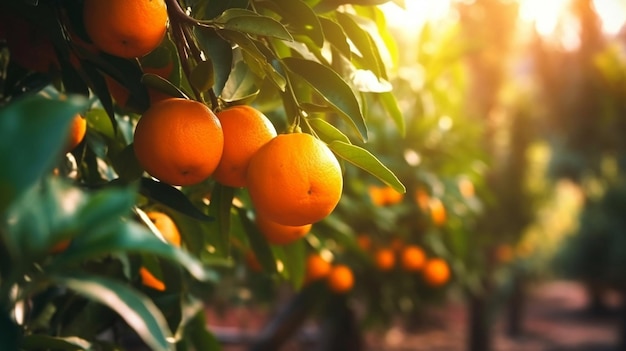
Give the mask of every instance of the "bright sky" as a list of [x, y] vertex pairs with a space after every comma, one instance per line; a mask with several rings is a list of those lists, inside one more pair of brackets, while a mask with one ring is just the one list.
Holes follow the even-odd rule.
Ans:
[[[402, 27], [407, 34], [418, 31], [425, 21], [442, 19], [448, 16], [452, 0], [406, 0], [406, 11], [391, 2], [380, 6], [386, 12], [388, 17], [394, 19], [388, 21], [391, 26]], [[529, 23], [534, 24], [538, 32], [545, 36], [551, 35], [557, 26], [558, 21], [567, 5], [572, 0], [517, 0], [520, 4], [520, 18]], [[604, 32], [615, 35], [626, 21], [626, 0], [593, 0], [594, 6], [602, 19]]]

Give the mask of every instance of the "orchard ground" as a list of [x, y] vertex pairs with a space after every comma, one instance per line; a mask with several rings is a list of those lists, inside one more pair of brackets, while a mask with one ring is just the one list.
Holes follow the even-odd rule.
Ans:
[[[530, 288], [520, 335], [514, 338], [507, 336], [505, 317], [501, 312], [494, 327], [493, 351], [617, 351], [620, 301], [609, 293], [607, 301], [610, 311], [600, 316], [591, 316], [587, 311], [587, 298], [583, 288], [579, 283], [568, 281], [551, 281]], [[452, 299], [446, 305], [430, 308], [423, 316], [422, 320], [409, 330], [403, 322], [393, 323], [386, 331], [371, 331], [363, 333], [364, 351], [461, 351], [465, 349], [467, 330], [467, 317], [465, 307], [462, 301]], [[206, 310], [209, 327], [224, 344], [223, 351], [241, 351], [250, 349], [246, 342], [251, 342], [267, 323], [272, 313], [266, 309], [245, 306], [225, 308], [221, 314], [215, 309]], [[314, 323], [309, 323], [278, 351], [310, 351], [317, 350], [315, 343], [318, 330]]]

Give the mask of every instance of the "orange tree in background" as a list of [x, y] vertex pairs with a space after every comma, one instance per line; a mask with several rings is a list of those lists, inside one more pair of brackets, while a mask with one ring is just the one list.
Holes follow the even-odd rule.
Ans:
[[[212, 293], [241, 266], [279, 281], [288, 281], [300, 293], [291, 310], [303, 317], [328, 293], [346, 310], [345, 298], [356, 283], [353, 268], [339, 258], [330, 262], [326, 282], [308, 282], [306, 256], [323, 251], [326, 259], [331, 249], [313, 245], [325, 221], [345, 219], [331, 215], [342, 194], [344, 180], [356, 176], [352, 169], [358, 168], [401, 195], [406, 190], [396, 176], [362, 145], [370, 136], [364, 113], [373, 108], [403, 130], [403, 118], [393, 95], [380, 50], [393, 47], [382, 12], [374, 6], [383, 0], [254, 0], [124, 1], [82, 0], [0, 1], [0, 221], [0, 344], [8, 350], [116, 348], [133, 336], [153, 350], [218, 350], [220, 344], [206, 328], [202, 302], [209, 302]], [[86, 135], [66, 154], [68, 135], [72, 118], [79, 113], [86, 118]], [[164, 226], [151, 220], [158, 211], [174, 222]], [[174, 229], [180, 234], [180, 243], [166, 233]], [[271, 338], [263, 342], [276, 348], [281, 341]], [[256, 218], [272, 223], [258, 228]], [[114, 329], [113, 337], [101, 337]]]

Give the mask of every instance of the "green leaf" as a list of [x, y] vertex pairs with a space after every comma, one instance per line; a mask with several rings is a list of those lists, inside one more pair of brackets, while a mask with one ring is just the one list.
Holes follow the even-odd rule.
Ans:
[[233, 10], [227, 10], [219, 17], [214, 20], [214, 22], [220, 25], [224, 29], [255, 35], [274, 37], [283, 40], [293, 41], [293, 38], [286, 28], [279, 22], [272, 18], [260, 15], [254, 12], [238, 9]]
[[406, 129], [405, 120], [401, 110], [398, 105], [395, 95], [391, 92], [386, 92], [377, 95], [386, 111], [387, 111], [392, 119], [395, 123], [399, 133], [403, 138], [406, 133]]
[[0, 345], [1, 345], [8, 350], [18, 350], [21, 343], [22, 335], [22, 331], [20, 327], [16, 324], [5, 310], [4, 308], [0, 310]]
[[231, 73], [231, 69], [233, 64], [233, 50], [230, 43], [218, 35], [214, 30], [215, 29], [195, 26], [194, 29], [199, 44], [202, 49], [208, 56], [213, 65], [214, 79], [213, 89], [216, 95], [220, 95]]
[[284, 266], [287, 271], [289, 280], [295, 289], [299, 289], [302, 285], [304, 279], [306, 267], [306, 246], [304, 240], [298, 240], [290, 244], [283, 246], [283, 254], [281, 258], [283, 262]]
[[114, 280], [76, 272], [65, 274], [55, 274], [49, 277], [53, 282], [66, 287], [91, 300], [96, 301], [107, 306], [118, 313], [152, 350], [163, 351], [175, 351], [174, 345], [167, 340], [172, 337], [164, 316], [154, 303], [150, 299], [120, 282]]
[[145, 73], [141, 78], [141, 82], [147, 86], [164, 93], [172, 97], [175, 97], [189, 99], [189, 98], [184, 92], [167, 80], [160, 76], [155, 74], [149, 73]]
[[57, 337], [49, 335], [36, 334], [32, 334], [24, 337], [21, 347], [25, 350], [34, 350], [49, 349], [73, 351], [86, 350], [92, 350], [92, 345], [89, 341], [76, 337]]
[[136, 157], [133, 146], [132, 144], [127, 146], [121, 151], [114, 154], [110, 152], [109, 156], [111, 160], [111, 164], [118, 175], [120, 181], [129, 182], [140, 179], [144, 171]]
[[[270, 9], [278, 14], [282, 17], [282, 21], [287, 23], [287, 28], [293, 28], [295, 32], [303, 34], [309, 37], [317, 47], [322, 47], [324, 43], [324, 34], [320, 22], [315, 13], [306, 3], [301, 0], [270, 0], [277, 6], [271, 6]], [[261, 4], [268, 3], [270, 2], [261, 2]]]
[[347, 118], [360, 135], [363, 141], [367, 140], [367, 129], [364, 118], [357, 99], [350, 87], [336, 72], [329, 68], [316, 62], [292, 57], [282, 59], [290, 71], [298, 75], [308, 82], [310, 86], [325, 98], [342, 116]]
[[86, 99], [76, 96], [70, 96], [65, 101], [48, 99], [40, 96], [29, 96], [15, 101], [0, 109], [0, 174], [0, 212], [6, 209], [9, 204], [19, 196], [47, 171], [51, 170], [53, 165], [61, 154], [69, 131], [70, 122], [76, 114], [86, 108]]
[[375, 73], [376, 76], [385, 79], [387, 79], [386, 71], [376, 44], [369, 33], [360, 27], [356, 22], [351, 15], [340, 12], [337, 12], [336, 15], [338, 22], [342, 27], [349, 38], [361, 55], [365, 64], [365, 68], [370, 70]]
[[324, 120], [320, 118], [307, 118], [306, 120], [309, 125], [314, 129], [316, 135], [323, 141], [328, 144], [333, 141], [341, 141], [345, 143], [350, 144], [350, 139], [338, 129], [331, 124]]
[[228, 103], [251, 101], [252, 99], [258, 95], [259, 89], [256, 85], [253, 73], [252, 73], [247, 65], [242, 61], [238, 61], [235, 65], [222, 92], [221, 99]]
[[209, 205], [209, 214], [217, 220], [210, 224], [213, 229], [210, 233], [212, 234], [217, 233], [219, 238], [220, 248], [222, 252], [227, 252], [230, 241], [231, 208], [234, 195], [234, 188], [225, 186], [218, 183], [215, 183], [213, 190], [211, 193], [211, 201]]
[[368, 151], [360, 147], [339, 141], [334, 141], [328, 144], [328, 145], [331, 150], [340, 157], [347, 161], [371, 174], [400, 193], [406, 193], [406, 188], [405, 187], [394, 174], [373, 155]]
[[209, 221], [213, 220], [213, 218], [205, 214], [193, 205], [183, 193], [170, 185], [147, 178], [142, 178], [141, 180], [139, 192], [143, 195], [155, 201], [198, 220]]
[[195, 350], [212, 351], [221, 351], [221, 346], [219, 342], [212, 333], [207, 330], [207, 323], [204, 310], [202, 310], [195, 315], [186, 326], [184, 330], [188, 340], [191, 342]]
[[[196, 279], [202, 281], [215, 281], [216, 277], [213, 272], [204, 267], [198, 260], [185, 251], [169, 244], [163, 242], [158, 238], [147, 228], [137, 223], [118, 220], [87, 230], [74, 238], [69, 248], [55, 257], [50, 268], [52, 271], [65, 270], [68, 265], [77, 264], [86, 260], [104, 256], [117, 252], [131, 252], [145, 254], [152, 254], [172, 261], [179, 264], [189, 272]], [[227, 266], [231, 263], [216, 257], [210, 264]]]
[[323, 29], [324, 35], [327, 41], [344, 56], [348, 59], [351, 59], [352, 54], [348, 40], [346, 35], [341, 26], [334, 21], [324, 17], [319, 16], [319, 20], [321, 24]]
[[190, 76], [190, 82], [192, 86], [200, 92], [204, 92], [208, 91], [213, 87], [214, 83], [214, 77], [213, 66], [212, 61], [208, 60], [199, 62], [193, 69]]
[[274, 256], [270, 247], [263, 235], [260, 232], [254, 222], [249, 219], [244, 208], [237, 208], [240, 220], [246, 232], [250, 246], [260, 264], [265, 272], [273, 273], [277, 272], [276, 262]]

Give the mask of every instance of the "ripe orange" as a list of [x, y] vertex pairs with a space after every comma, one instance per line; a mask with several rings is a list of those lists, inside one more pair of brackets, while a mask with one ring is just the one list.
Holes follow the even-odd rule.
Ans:
[[[148, 217], [163, 236], [166, 241], [175, 246], [180, 247], [181, 245], [181, 238], [179, 230], [172, 219], [167, 214], [156, 211], [152, 211], [145, 213]], [[166, 288], [165, 284], [151, 273], [146, 267], [141, 267], [139, 271], [141, 279], [143, 285], [163, 292]]]
[[160, 212], [155, 211], [151, 211], [146, 213], [149, 219], [153, 222], [155, 226], [163, 236], [166, 240], [166, 241], [175, 246], [180, 247], [181, 245], [181, 236], [179, 231], [174, 221], [167, 214]]
[[436, 287], [441, 286], [448, 282], [451, 273], [448, 265], [446, 261], [440, 258], [433, 258], [426, 261], [422, 271], [423, 277], [426, 283], [432, 287]]
[[447, 216], [446, 214], [446, 210], [441, 200], [437, 198], [432, 198], [429, 202], [430, 211], [432, 222], [437, 226], [442, 226], [445, 224]]
[[382, 189], [383, 188], [377, 187], [379, 186], [370, 185], [368, 188], [368, 192], [370, 199], [374, 205], [379, 206], [384, 206], [385, 204], [385, 195]]
[[342, 194], [343, 180], [339, 163], [330, 149], [322, 142], [309, 134], [304, 133], [280, 134], [268, 142], [255, 153], [250, 161], [247, 177], [249, 195], [258, 212], [269, 219], [285, 225], [298, 226], [314, 223], [324, 218], [332, 212], [338, 203]]
[[368, 192], [371, 200], [374, 205], [378, 206], [382, 206], [393, 205], [398, 203], [402, 201], [403, 195], [395, 190], [389, 186], [380, 187], [372, 185], [368, 186]]
[[357, 243], [357, 244], [363, 251], [367, 251], [371, 248], [372, 244], [371, 238], [366, 234], [359, 234], [356, 239]]
[[385, 199], [386, 205], [393, 205], [401, 202], [403, 198], [403, 194], [397, 191], [391, 187], [387, 186], [383, 188], [383, 192]]
[[496, 247], [494, 254], [497, 261], [497, 262], [502, 263], [504, 264], [509, 263], [515, 258], [515, 252], [513, 248], [509, 245], [507, 244], [501, 244]]
[[233, 187], [246, 187], [246, 176], [251, 157], [259, 149], [277, 135], [276, 131], [270, 120], [262, 113], [254, 108], [246, 105], [241, 105], [225, 109], [216, 113], [217, 116], [221, 123], [224, 135], [224, 149], [220, 162], [213, 175], [214, 179], [222, 184]]
[[261, 215], [256, 215], [256, 223], [259, 230], [269, 243], [276, 245], [285, 245], [293, 242], [305, 236], [311, 229], [312, 225], [310, 224], [299, 226], [288, 226], [273, 221]]
[[144, 267], [141, 267], [139, 271], [141, 281], [143, 285], [159, 291], [164, 291], [166, 288], [165, 284], [160, 280], [153, 275], [149, 270]]
[[84, 138], [86, 133], [87, 124], [86, 119], [81, 116], [82, 115], [77, 114], [71, 122], [69, 134], [66, 141], [65, 148], [65, 152], [69, 152], [79, 145]]
[[374, 259], [376, 267], [381, 271], [389, 271], [393, 269], [395, 265], [396, 259], [395, 254], [393, 250], [388, 248], [380, 248], [375, 253]]
[[84, 0], [83, 18], [86, 31], [93, 42], [102, 50], [112, 55], [127, 58], [134, 58], [144, 56], [156, 48], [161, 42], [166, 34], [168, 18], [167, 10], [164, 0]]
[[308, 256], [306, 262], [306, 269], [305, 274], [304, 283], [307, 284], [314, 281], [326, 278], [330, 273], [332, 267], [331, 263], [327, 261], [318, 254], [317, 253], [313, 253]]
[[420, 209], [424, 212], [427, 212], [429, 208], [430, 197], [428, 193], [423, 187], [419, 187], [415, 192], [415, 201]]
[[158, 102], [150, 107], [139, 120], [135, 130], [134, 139], [134, 150], [137, 158], [142, 167], [153, 176], [164, 182], [174, 185], [189, 185], [199, 183], [211, 175], [219, 163], [223, 148], [223, 134], [220, 123], [214, 113], [205, 105], [197, 101], [178, 98], [171, 98]]
[[335, 293], [340, 294], [346, 293], [351, 290], [354, 284], [354, 276], [351, 269], [345, 265], [337, 265], [332, 267], [328, 275], [327, 279], [327, 283], [330, 290]]
[[407, 245], [402, 251], [401, 255], [401, 259], [402, 267], [407, 271], [411, 272], [415, 272], [420, 270], [424, 267], [427, 258], [425, 253], [423, 249], [416, 245]]

